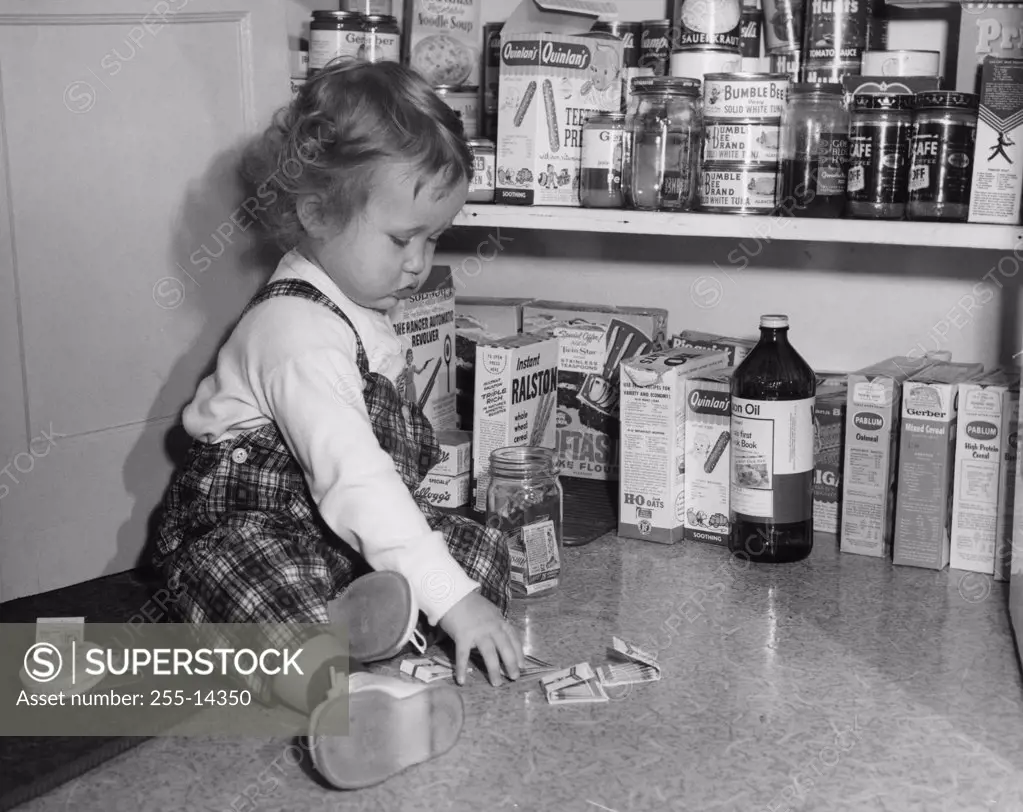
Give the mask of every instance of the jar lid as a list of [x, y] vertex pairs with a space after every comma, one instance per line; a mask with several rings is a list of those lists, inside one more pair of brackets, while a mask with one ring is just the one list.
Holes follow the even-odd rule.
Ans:
[[779, 314], [767, 314], [760, 317], [760, 327], [773, 329], [786, 328], [789, 326], [789, 320], [787, 315]]
[[842, 96], [844, 92], [842, 85], [838, 83], [820, 82], [802, 82], [798, 83], [793, 83], [790, 87], [790, 92], [793, 96], [798, 95], [823, 94]]
[[375, 14], [365, 15], [364, 19], [367, 22], [388, 23], [397, 25], [397, 19], [394, 15]]
[[711, 73], [705, 74], [704, 79], [718, 81], [739, 81], [746, 80], [769, 81], [786, 81], [790, 80], [790, 74], [786, 73], [780, 73], [738, 72], [729, 72], [725, 73]]
[[853, 95], [853, 110], [858, 111], [885, 110], [893, 110], [908, 111], [914, 108], [914, 94], [896, 93], [863, 93]]
[[359, 12], [327, 10], [315, 10], [313, 13], [313, 19], [333, 19], [339, 21], [350, 19], [357, 19], [363, 16]]
[[639, 93], [664, 93], [691, 96], [699, 96], [702, 80], [688, 77], [666, 76], [647, 77], [649, 82], [635, 91]]
[[641, 75], [643, 76], [632, 77], [630, 80], [630, 91], [634, 92], [641, 88], [650, 86], [656, 77], [649, 75]]
[[915, 93], [915, 106], [916, 110], [925, 109], [945, 108], [971, 110], [979, 110], [979, 98], [978, 94], [949, 90], [934, 90]]
[[601, 122], [620, 123], [624, 123], [627, 118], [627, 114], [623, 112], [600, 112], [586, 118], [586, 123], [601, 121]]

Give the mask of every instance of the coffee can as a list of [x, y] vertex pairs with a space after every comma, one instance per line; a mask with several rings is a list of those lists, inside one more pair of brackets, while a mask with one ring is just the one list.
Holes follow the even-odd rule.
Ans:
[[674, 37], [671, 45], [672, 49], [686, 49], [694, 47], [709, 47], [739, 51], [742, 38], [742, 0], [683, 0], [676, 4]]
[[803, 28], [804, 0], [763, 0], [764, 23], [763, 24], [765, 49], [768, 55], [800, 51], [803, 44]]
[[702, 80], [706, 74], [729, 73], [738, 72], [741, 68], [742, 57], [735, 50], [725, 50], [710, 48], [676, 50], [671, 54], [670, 71], [670, 76], [684, 77]]
[[668, 19], [661, 20], [649, 20], [641, 23], [640, 48], [638, 67], [650, 69], [654, 76], [664, 76], [668, 74], [672, 48], [671, 35], [671, 24]]
[[893, 51], [865, 51], [861, 57], [862, 76], [889, 76], [896, 77], [919, 76], [937, 76], [941, 74], [940, 53], [936, 51], [910, 50], [897, 50]]

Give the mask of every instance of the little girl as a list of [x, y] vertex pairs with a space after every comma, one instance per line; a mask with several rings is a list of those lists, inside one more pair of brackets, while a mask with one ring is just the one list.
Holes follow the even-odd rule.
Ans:
[[419, 288], [431, 270], [435, 244], [466, 201], [472, 161], [458, 118], [424, 81], [398, 63], [334, 63], [312, 77], [289, 107], [281, 111], [245, 160], [246, 176], [260, 187], [261, 223], [287, 252], [269, 282], [249, 304], [182, 418], [194, 441], [186, 464], [170, 485], [160, 526], [156, 562], [180, 597], [176, 608], [217, 647], [239, 648], [220, 624], [251, 624], [265, 648], [301, 650], [299, 673], [242, 677], [260, 702], [278, 701], [311, 716], [310, 735], [315, 766], [338, 788], [374, 785], [405, 768], [446, 752], [457, 742], [463, 719], [462, 697], [452, 685], [421, 685], [366, 672], [359, 664], [396, 656], [415, 635], [419, 613], [454, 640], [456, 681], [463, 684], [471, 649], [477, 649], [495, 686], [502, 668], [515, 680], [524, 661], [518, 632], [505, 619], [509, 599], [510, 557], [499, 533], [464, 518], [442, 514], [411, 495], [440, 456], [433, 429], [417, 405], [401, 398], [394, 383], [405, 371], [407, 346], [395, 334], [388, 311]]

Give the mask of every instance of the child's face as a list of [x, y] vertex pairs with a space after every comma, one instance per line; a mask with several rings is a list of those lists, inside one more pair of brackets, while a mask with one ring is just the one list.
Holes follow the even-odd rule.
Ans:
[[413, 194], [417, 177], [409, 164], [389, 164], [379, 168], [365, 210], [343, 228], [307, 229], [313, 237], [311, 251], [322, 268], [351, 300], [365, 307], [384, 312], [417, 291], [430, 272], [437, 239], [451, 224], [458, 211], [465, 205], [469, 184], [464, 180], [451, 189], [445, 189], [441, 179], [435, 178], [426, 183], [417, 195]]

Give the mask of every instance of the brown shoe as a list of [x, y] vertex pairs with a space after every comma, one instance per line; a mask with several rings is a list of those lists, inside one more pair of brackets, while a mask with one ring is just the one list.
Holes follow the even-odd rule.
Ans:
[[356, 579], [343, 594], [328, 603], [328, 611], [332, 623], [347, 630], [349, 657], [363, 663], [385, 660], [397, 656], [410, 641], [421, 654], [427, 646], [416, 628], [419, 612], [409, 581], [401, 574], [391, 571], [376, 571]]

